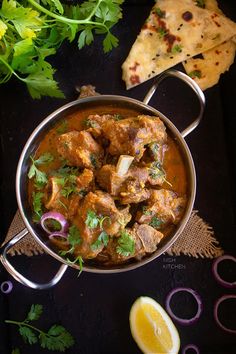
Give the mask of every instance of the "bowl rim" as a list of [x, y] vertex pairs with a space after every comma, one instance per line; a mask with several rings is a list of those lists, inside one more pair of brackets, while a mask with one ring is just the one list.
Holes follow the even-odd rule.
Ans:
[[[155, 108], [140, 101], [129, 97], [118, 95], [99, 95], [78, 99], [68, 103], [60, 107], [47, 116], [33, 131], [29, 137], [21, 153], [18, 163], [17, 168], [15, 186], [16, 184], [16, 194], [17, 202], [22, 219], [28, 231], [39, 245], [43, 248], [45, 252], [53, 257], [60, 262], [65, 264], [75, 269], [79, 269], [79, 265], [71, 264], [68, 262], [51, 248], [46, 245], [37, 234], [29, 222], [25, 214], [23, 202], [21, 196], [21, 181], [23, 163], [27, 152], [36, 136], [40, 133], [42, 129], [47, 127], [54, 119], [67, 110], [78, 105], [84, 104], [107, 102], [116, 103], [120, 103], [122, 102], [134, 105], [137, 109], [137, 110], [141, 108], [145, 110], [151, 111], [161, 119], [181, 145], [186, 155], [187, 169], [190, 171], [189, 182], [191, 186], [189, 195], [188, 204], [186, 208], [185, 213], [176, 230], [168, 242], [164, 245], [160, 245], [154, 253], [134, 263], [120, 264], [111, 268], [107, 268], [92, 267], [85, 264], [83, 267], [83, 271], [87, 272], [105, 274], [118, 273], [136, 269], [147, 264], [157, 258], [167, 250], [177, 239], [185, 227], [190, 217], [194, 204], [196, 192], [196, 175], [195, 168], [192, 156], [188, 146], [181, 134], [174, 124], [162, 113]], [[48, 132], [51, 128], [49, 126]]]

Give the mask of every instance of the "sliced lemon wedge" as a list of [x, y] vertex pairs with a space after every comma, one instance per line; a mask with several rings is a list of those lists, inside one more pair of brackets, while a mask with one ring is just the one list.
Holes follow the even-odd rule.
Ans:
[[164, 309], [153, 299], [148, 297], [140, 297], [133, 304], [130, 311], [130, 326], [132, 335], [139, 347], [144, 353], [151, 354], [177, 354], [180, 347], [180, 341], [178, 332], [172, 321]]

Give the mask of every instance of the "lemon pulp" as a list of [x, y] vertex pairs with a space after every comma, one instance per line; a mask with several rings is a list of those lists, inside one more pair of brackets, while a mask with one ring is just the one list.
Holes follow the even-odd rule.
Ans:
[[156, 302], [152, 299], [147, 297], [142, 297], [136, 300], [131, 309], [130, 314], [130, 325], [132, 334], [135, 340], [140, 348], [144, 353], [161, 354], [174, 354], [178, 353], [180, 344], [178, 333], [172, 321], [163, 308]]

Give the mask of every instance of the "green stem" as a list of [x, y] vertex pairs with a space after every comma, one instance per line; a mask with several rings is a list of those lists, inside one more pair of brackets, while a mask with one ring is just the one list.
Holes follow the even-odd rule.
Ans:
[[40, 333], [41, 334], [47, 335], [46, 334], [46, 333], [35, 327], [23, 321], [24, 322], [19, 322], [11, 320], [5, 320], [5, 323], [12, 324], [19, 326], [19, 327], [24, 326], [28, 327]]
[[33, 0], [28, 0], [29, 3], [42, 12], [55, 19], [61, 22], [73, 24], [88, 24], [103, 27], [107, 29], [107, 27], [105, 24], [97, 22], [91, 21], [90, 20], [91, 18], [94, 14], [100, 4], [101, 0], [98, 3], [96, 7], [87, 18], [82, 20], [70, 19], [66, 17], [59, 15], [56, 14], [46, 9], [42, 6]]

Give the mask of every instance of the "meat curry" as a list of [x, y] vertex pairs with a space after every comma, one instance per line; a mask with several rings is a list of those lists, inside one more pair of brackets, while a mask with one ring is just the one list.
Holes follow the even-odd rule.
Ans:
[[[110, 106], [101, 107], [85, 109], [72, 114], [51, 129], [42, 140], [34, 156], [31, 156], [32, 163], [29, 170], [29, 199], [32, 209], [33, 219], [36, 223], [40, 222], [48, 234], [48, 239], [52, 247], [70, 262], [79, 264], [91, 262], [109, 266], [140, 259], [153, 253], [164, 238], [174, 232], [184, 213], [187, 201], [187, 177], [184, 162], [178, 145], [168, 132], [163, 122], [156, 116], [149, 116], [130, 109]], [[48, 217], [44, 220], [46, 213]]]

